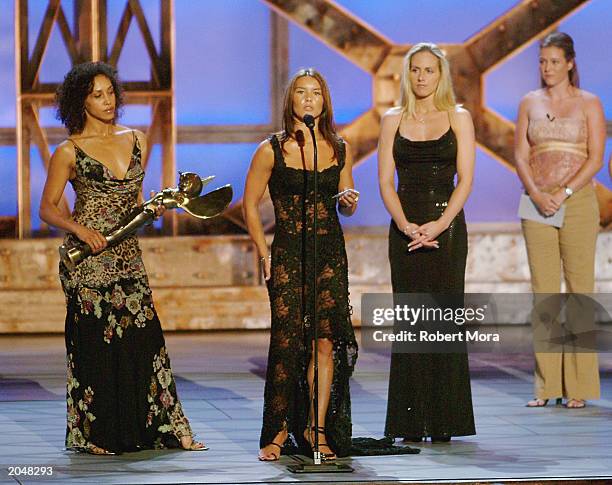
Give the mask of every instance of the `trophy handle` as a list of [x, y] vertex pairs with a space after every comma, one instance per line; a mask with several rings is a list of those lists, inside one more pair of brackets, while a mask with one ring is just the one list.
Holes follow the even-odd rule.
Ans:
[[60, 261], [65, 265], [67, 269], [71, 272], [75, 270], [77, 265], [81, 263], [85, 259], [93, 253], [90, 246], [86, 244], [80, 246], [69, 248], [64, 244], [59, 247]]
[[141, 227], [152, 223], [156, 213], [146, 204], [133, 210], [116, 229], [106, 235], [105, 236], [109, 247], [114, 246], [122, 240], [133, 234]]

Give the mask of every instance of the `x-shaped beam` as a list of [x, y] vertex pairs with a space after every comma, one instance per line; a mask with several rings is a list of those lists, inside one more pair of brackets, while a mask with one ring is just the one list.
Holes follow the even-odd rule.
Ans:
[[[508, 168], [514, 169], [513, 148], [514, 124], [485, 106], [483, 80], [487, 72], [524, 47], [533, 40], [554, 29], [561, 20], [589, 1], [587, 0], [529, 0], [520, 3], [462, 44], [441, 44], [449, 59], [457, 97], [472, 113], [479, 146]], [[373, 76], [373, 107], [343, 128], [342, 134], [352, 145], [356, 165], [376, 149], [379, 130], [380, 116], [399, 99], [399, 83], [403, 56], [411, 46], [395, 44], [331, 0], [263, 0], [271, 7], [328, 45], [353, 63]], [[270, 227], [273, 223], [273, 215], [269, 201], [265, 200], [262, 209], [265, 226]], [[600, 197], [612, 198], [609, 190], [600, 186], [598, 190]]]

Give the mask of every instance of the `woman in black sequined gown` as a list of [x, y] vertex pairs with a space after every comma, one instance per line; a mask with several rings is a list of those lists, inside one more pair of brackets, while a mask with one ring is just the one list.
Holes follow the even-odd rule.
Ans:
[[[357, 347], [351, 322], [348, 289], [347, 260], [342, 230], [338, 218], [336, 204], [343, 215], [350, 216], [355, 211], [358, 197], [357, 192], [350, 192], [338, 199], [333, 197], [337, 193], [353, 186], [351, 157], [344, 141], [335, 133], [331, 102], [326, 82], [319, 73], [312, 69], [298, 71], [290, 83], [285, 96], [283, 131], [270, 137], [261, 143], [254, 155], [246, 182], [243, 205], [249, 232], [258, 250], [270, 298], [271, 314], [271, 335], [264, 398], [263, 425], [260, 440], [260, 460], [271, 461], [279, 459], [281, 452], [306, 444], [311, 446], [317, 432], [323, 459], [331, 459], [348, 454], [351, 444], [351, 421], [349, 383], [357, 355]], [[312, 356], [313, 352], [312, 318], [313, 308], [311, 284], [316, 270], [317, 278], [317, 303], [319, 378], [319, 429], [313, 428], [312, 392], [313, 376]], [[274, 207], [276, 225], [270, 256], [257, 206], [268, 186]], [[315, 204], [313, 197], [313, 146], [309, 132], [302, 120], [308, 113], [316, 119], [315, 132], [318, 149], [318, 196]], [[317, 234], [318, 238], [317, 267], [313, 268], [313, 217], [315, 209], [318, 217]], [[296, 138], [299, 129], [305, 134], [304, 165]]]
[[[422, 43], [414, 46], [404, 58], [401, 107], [390, 109], [383, 117], [379, 147], [379, 178], [381, 194], [392, 219], [389, 232], [389, 255], [394, 293], [427, 293], [434, 294], [463, 293], [467, 247], [467, 232], [462, 208], [471, 190], [475, 152], [474, 130], [469, 112], [456, 105], [447, 60], [435, 44]], [[416, 442], [431, 436], [432, 441], [449, 441], [450, 437], [475, 434], [467, 354], [463, 353], [410, 354], [406, 353], [392, 353], [385, 435]], [[398, 178], [397, 191], [394, 184], [395, 171]], [[457, 174], [457, 187], [453, 185]]]

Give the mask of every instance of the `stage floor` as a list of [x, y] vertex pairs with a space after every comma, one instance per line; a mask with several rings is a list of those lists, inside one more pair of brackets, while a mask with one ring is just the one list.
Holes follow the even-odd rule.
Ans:
[[[65, 377], [63, 336], [0, 336], [0, 483], [24, 483], [53, 482], [65, 484], [240, 483], [318, 482], [345, 483], [380, 483], [454, 481], [504, 481], [512, 479], [539, 481], [558, 479], [612, 478], [612, 354], [601, 355], [602, 399], [580, 410], [572, 410], [550, 404], [546, 408], [530, 409], [523, 406], [532, 396], [532, 356], [477, 354], [470, 356], [477, 435], [442, 444], [420, 444], [421, 454], [343, 459], [356, 470], [350, 474], [325, 474], [294, 475], [285, 466], [294, 462], [293, 457], [284, 457], [277, 463], [261, 463], [257, 459], [268, 336], [267, 332], [244, 332], [168, 334], [167, 341], [180, 397], [194, 430], [211, 448], [208, 452], [148, 451], [105, 457], [71, 453], [63, 449], [65, 426]], [[385, 419], [389, 356], [361, 351], [351, 386], [353, 409], [353, 436], [381, 437]], [[52, 476], [32, 476], [37, 467], [52, 467]], [[22, 473], [9, 477], [9, 470]]]

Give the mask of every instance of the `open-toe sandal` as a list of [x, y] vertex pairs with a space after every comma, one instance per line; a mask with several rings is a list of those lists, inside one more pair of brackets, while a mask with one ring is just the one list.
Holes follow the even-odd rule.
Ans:
[[[315, 452], [314, 445], [314, 438], [312, 441], [309, 439], [316, 431], [319, 435], [323, 435], [325, 438], [325, 428], [321, 427], [317, 428], [313, 426], [304, 431], [309, 436], [306, 439], [310, 446], [313, 453]], [[328, 445], [326, 441], [319, 441], [319, 452], [322, 446], [326, 447], [331, 451], [328, 453], [320, 452], [322, 461], [332, 461], [337, 458], [336, 454], [332, 451], [330, 446]]]
[[101, 456], [107, 456], [116, 455], [116, 453], [97, 446], [91, 443], [88, 443], [85, 449], [85, 452], [89, 454]]
[[282, 453], [282, 446], [274, 442], [270, 442], [267, 446], [274, 446], [278, 448], [278, 453], [272, 452], [271, 451], [272, 458], [266, 458], [264, 457], [260, 454], [257, 458], [261, 461], [277, 461], [279, 460]]
[[183, 446], [183, 445], [179, 438], [179, 440], [181, 449], [185, 451], [205, 451], [209, 450], [209, 448], [205, 443], [197, 441], [196, 441], [193, 436], [192, 439], [189, 445], [190, 446]]
[[566, 408], [573, 409], [581, 409], [585, 407], [586, 406], [586, 402], [582, 399], [570, 398], [565, 405]]

